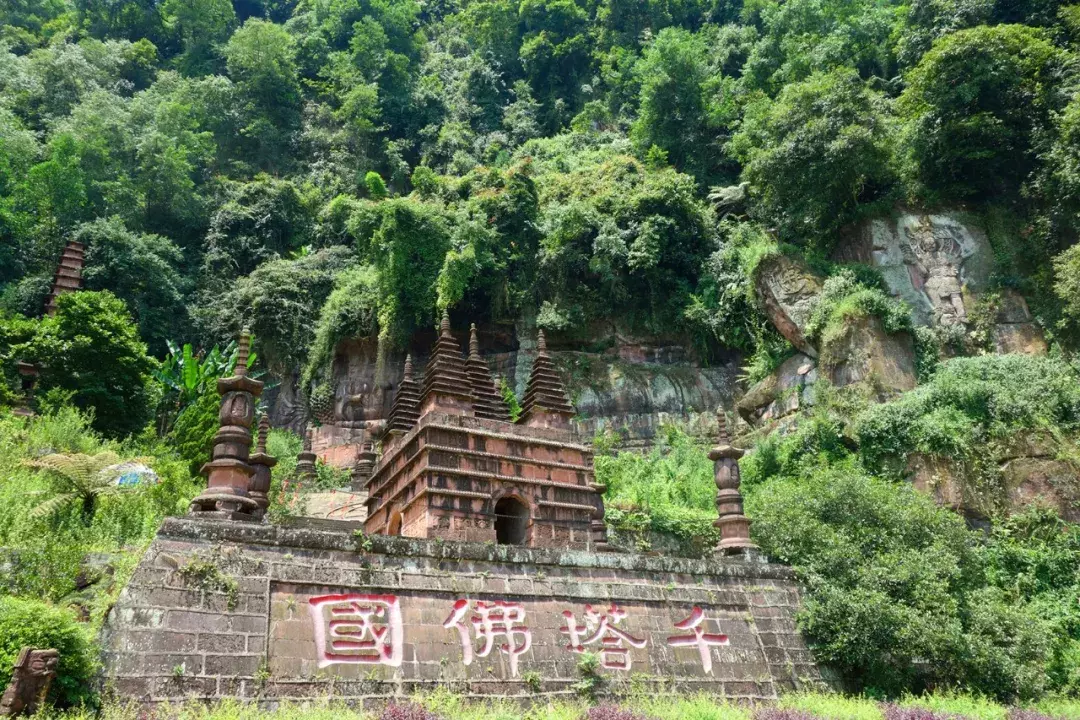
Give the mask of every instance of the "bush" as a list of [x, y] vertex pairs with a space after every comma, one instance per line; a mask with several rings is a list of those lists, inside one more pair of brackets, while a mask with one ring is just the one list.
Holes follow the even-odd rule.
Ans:
[[744, 163], [743, 179], [748, 180], [757, 205], [756, 213], [765, 221], [776, 226], [783, 240], [801, 244], [814, 243], [829, 250], [839, 228], [855, 219], [889, 193], [893, 178], [890, 168], [891, 141], [884, 98], [866, 87], [855, 71], [847, 69], [815, 74], [803, 81], [786, 86], [775, 100], [760, 99], [749, 104], [741, 129], [732, 139], [730, 148]]
[[618, 532], [630, 536], [640, 545], [648, 544], [647, 531], [653, 531], [675, 539], [684, 553], [701, 555], [712, 550], [719, 538], [712, 522], [715, 518], [715, 488], [712, 465], [705, 453], [705, 446], [674, 425], [664, 427], [654, 449], [646, 456], [632, 452], [623, 452], [614, 457], [600, 455], [595, 458], [596, 481], [608, 486], [605, 495], [608, 523]]
[[50, 699], [63, 706], [71, 706], [93, 703], [95, 697], [89, 685], [96, 669], [96, 662], [93, 650], [86, 633], [72, 613], [35, 600], [0, 597], [0, 685], [7, 686], [20, 650], [25, 647], [58, 650], [60, 654], [57, 677], [50, 693]]
[[907, 86], [897, 105], [904, 124], [901, 143], [906, 173], [911, 181], [933, 194], [949, 199], [986, 198], [1016, 191], [1034, 167], [1034, 148], [1039, 135], [1050, 130], [1051, 113], [1058, 108], [1051, 78], [1059, 71], [1063, 58], [1041, 30], [1020, 25], [980, 26], [948, 34], [938, 39], [907, 78]]
[[214, 437], [219, 428], [219, 415], [221, 396], [213, 389], [209, 389], [189, 404], [177, 417], [172, 430], [166, 440], [173, 447], [187, 466], [192, 475], [197, 475], [203, 464], [209, 461]]
[[38, 332], [28, 345], [26, 358], [39, 365], [41, 371], [39, 383], [40, 393], [56, 388], [73, 393], [72, 400], [79, 409], [92, 413], [93, 427], [108, 437], [122, 437], [141, 430], [150, 418], [153, 405], [149, 390], [154, 361], [150, 358], [124, 303], [109, 292], [92, 292], [82, 291], [59, 296], [57, 315], [42, 319]]

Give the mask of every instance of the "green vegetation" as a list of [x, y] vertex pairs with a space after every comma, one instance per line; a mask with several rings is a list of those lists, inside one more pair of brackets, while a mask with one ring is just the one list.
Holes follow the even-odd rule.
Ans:
[[[810, 720], [885, 720], [903, 710], [920, 708], [930, 712], [917, 716], [932, 720], [947, 718], [962, 720], [1004, 720], [1017, 710], [1034, 719], [1075, 720], [1080, 716], [1080, 710], [1075, 701], [1049, 701], [1025, 708], [1010, 708], [977, 696], [942, 693], [916, 697], [909, 696], [889, 705], [883, 705], [871, 699], [823, 693], [803, 693], [787, 695], [777, 704], [781, 710], [802, 713], [797, 715], [777, 714], [766, 706], [753, 706], [728, 702], [704, 695], [652, 695], [634, 690], [619, 701], [618, 710], [634, 716], [615, 714], [613, 704], [593, 709], [590, 715], [584, 701], [562, 700], [536, 701], [525, 708], [516, 701], [476, 701], [445, 691], [414, 697], [409, 703], [400, 705], [397, 714], [380, 710], [362, 711], [329, 700], [301, 705], [284, 704], [274, 711], [260, 710], [256, 705], [226, 702], [211, 706], [191, 704], [169, 708], [178, 720], [373, 720], [402, 717], [435, 719], [456, 718], [463, 720], [592, 720], [596, 718], [644, 718], [648, 720], [753, 720], [758, 717], [795, 717]], [[128, 720], [137, 717], [137, 708], [111, 704], [104, 709], [103, 716], [112, 720]], [[45, 720], [90, 720], [94, 715], [87, 711], [47, 714]]]
[[[761, 380], [794, 352], [768, 321], [754, 290], [764, 262], [789, 256], [827, 276], [805, 333], [823, 352], [851, 318], [873, 316], [888, 331], [915, 335], [921, 387], [882, 405], [823, 386], [786, 434], [767, 437], [743, 462], [747, 505], [763, 548], [793, 565], [809, 589], [803, 628], [851, 688], [891, 696], [951, 685], [1008, 701], [1080, 692], [1077, 531], [1039, 505], [1005, 520], [1006, 480], [998, 461], [1017, 443], [1038, 444], [1054, 462], [1077, 464], [1080, 409], [1074, 354], [1080, 345], [1080, 62], [1080, 7], [1051, 1], [819, 0], [522, 0], [274, 0], [19, 0], [0, 4], [0, 558], [14, 568], [0, 592], [85, 610], [96, 624], [126, 565], [166, 515], [186, 509], [216, 426], [216, 380], [233, 369], [238, 331], [250, 327], [268, 385], [295, 381], [315, 420], [328, 418], [334, 399], [330, 372], [340, 340], [360, 336], [379, 342], [379, 363], [447, 311], [488, 326], [542, 327], [557, 341], [592, 347], [599, 334], [652, 338], [689, 347], [703, 364], [743, 356], [747, 380]], [[872, 273], [830, 260], [852, 225], [899, 203], [918, 209], [961, 208], [986, 226], [996, 257], [988, 292], [970, 308], [971, 327], [954, 333], [917, 327]], [[714, 544], [714, 486], [702, 446], [671, 429], [649, 456], [599, 454], [596, 475], [608, 485], [608, 519], [616, 540], [630, 547], [699, 556]], [[1050, 358], [972, 357], [992, 347], [994, 313], [1005, 288], [1022, 290], [1053, 344]], [[322, 465], [307, 489], [290, 482], [300, 438], [275, 430], [271, 518], [300, 512], [304, 490], [343, 486], [344, 475]], [[921, 463], [945, 478], [990, 527], [980, 535], [902, 483]], [[70, 239], [86, 244], [85, 291], [61, 296], [56, 315], [41, 317], [60, 252]], [[134, 460], [150, 465], [160, 482], [120, 488], [100, 470]], [[91, 552], [109, 554], [114, 579], [77, 594], [75, 581]], [[24, 397], [18, 362], [35, 362], [41, 373], [34, 399]], [[26, 420], [8, 410], [25, 401], [39, 414]], [[502, 396], [519, 413], [512, 387], [500, 382]], [[711, 717], [702, 700], [685, 717]]]
[[[755, 354], [753, 377], [775, 363], [784, 349], [738, 297], [752, 264], [736, 262], [731, 248], [764, 233], [812, 254], [827, 253], [850, 223], [901, 200], [921, 206], [961, 202], [989, 219], [1006, 212], [1015, 222], [997, 276], [1030, 292], [1041, 320], [1069, 348], [1078, 338], [1070, 259], [1079, 202], [1074, 13], [1057, 3], [852, 2], [829, 6], [805, 0], [634, 6], [618, 0], [479, 0], [438, 3], [244, 3], [227, 0], [108, 6], [95, 0], [23, 0], [0, 13], [0, 308], [29, 317], [38, 316], [62, 244], [71, 237], [87, 244], [86, 286], [123, 299], [150, 353], [161, 358], [170, 339], [208, 348], [231, 340], [244, 323], [254, 328], [267, 368], [280, 377], [300, 369], [312, 387], [327, 372], [335, 340], [357, 333], [378, 337], [385, 349], [399, 349], [445, 307], [482, 322], [508, 322], [525, 315], [568, 338], [590, 337], [597, 324], [616, 318], [627, 330], [682, 338], [709, 360], [733, 347]], [[110, 428], [98, 407], [100, 429], [127, 435], [142, 421]]]

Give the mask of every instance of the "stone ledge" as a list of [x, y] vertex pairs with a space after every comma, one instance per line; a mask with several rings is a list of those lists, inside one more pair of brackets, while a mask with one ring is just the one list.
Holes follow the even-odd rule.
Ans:
[[555, 566], [575, 568], [709, 575], [735, 578], [794, 580], [794, 575], [789, 568], [766, 562], [745, 562], [730, 558], [702, 560], [617, 553], [596, 553], [466, 542], [430, 540], [372, 534], [365, 536], [365, 542], [370, 542], [370, 549], [360, 553], [351, 527], [341, 530], [286, 527], [244, 522], [185, 517], [165, 519], [158, 534], [161, 540], [224, 542], [306, 550], [334, 551], [368, 555], [377, 554], [393, 556]]

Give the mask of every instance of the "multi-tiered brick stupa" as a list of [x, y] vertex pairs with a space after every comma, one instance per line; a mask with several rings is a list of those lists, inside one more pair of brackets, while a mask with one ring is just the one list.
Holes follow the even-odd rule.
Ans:
[[369, 491], [366, 532], [373, 533], [570, 549], [602, 549], [603, 536], [589, 531], [595, 514], [602, 516], [602, 498], [594, 484], [591, 448], [577, 441], [569, 422], [574, 413], [541, 336], [519, 423], [510, 422], [509, 413], [481, 357], [475, 328], [471, 334], [468, 358], [464, 357], [445, 314], [419, 393], [408, 368], [391, 413], [383, 450], [367, 486]]

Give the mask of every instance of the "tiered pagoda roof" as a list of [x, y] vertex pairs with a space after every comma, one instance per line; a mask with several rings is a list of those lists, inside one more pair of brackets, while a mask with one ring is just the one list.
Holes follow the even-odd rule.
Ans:
[[397, 390], [387, 424], [387, 430], [392, 432], [396, 430], [406, 432], [414, 427], [419, 418], [420, 398], [420, 388], [414, 378], [414, 373], [411, 355], [407, 355], [405, 363], [404, 376]]
[[425, 372], [424, 382], [418, 407], [423, 408], [431, 395], [455, 396], [472, 400], [472, 392], [459, 345], [451, 333], [448, 314], [444, 313], [441, 323], [440, 335], [434, 347]]
[[509, 412], [503, 399], [496, 389], [486, 363], [480, 356], [476, 325], [472, 324], [470, 331], [470, 349], [466, 364], [466, 371], [473, 396], [474, 413], [477, 417], [508, 422], [510, 421]]
[[82, 284], [82, 270], [84, 262], [84, 245], [76, 241], [69, 241], [63, 250], [61, 256], [46, 303], [46, 313], [51, 316], [57, 312], [57, 298], [64, 293], [78, 291]]
[[551, 414], [573, 417], [576, 413], [568, 398], [564, 387], [558, 375], [551, 357], [547, 352], [545, 337], [541, 329], [538, 338], [537, 347], [538, 353], [533, 365], [522, 402], [522, 418], [527, 418], [532, 414], [541, 410]]

